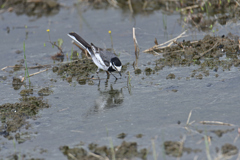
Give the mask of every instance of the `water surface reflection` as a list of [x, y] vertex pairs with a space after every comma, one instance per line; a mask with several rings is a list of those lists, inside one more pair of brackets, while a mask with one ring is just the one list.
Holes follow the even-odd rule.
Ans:
[[98, 86], [99, 96], [96, 100], [95, 98], [95, 105], [88, 111], [87, 115], [88, 115], [105, 111], [105, 110], [116, 107], [121, 106], [124, 100], [124, 96], [122, 91], [122, 87], [121, 89], [113, 89], [113, 87], [114, 86], [110, 85], [110, 89], [106, 89], [108, 88], [106, 86], [103, 92]]

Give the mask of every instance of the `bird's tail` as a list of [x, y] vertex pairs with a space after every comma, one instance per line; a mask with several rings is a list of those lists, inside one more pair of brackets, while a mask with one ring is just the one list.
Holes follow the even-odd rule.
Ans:
[[92, 47], [84, 40], [84, 39], [74, 32], [72, 32], [67, 35], [74, 40], [76, 42], [81, 45], [84, 49], [88, 49]]

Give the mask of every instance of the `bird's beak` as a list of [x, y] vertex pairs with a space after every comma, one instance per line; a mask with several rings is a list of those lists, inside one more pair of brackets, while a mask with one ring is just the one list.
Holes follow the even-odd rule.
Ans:
[[121, 71], [119, 71], [120, 76], [122, 76]]

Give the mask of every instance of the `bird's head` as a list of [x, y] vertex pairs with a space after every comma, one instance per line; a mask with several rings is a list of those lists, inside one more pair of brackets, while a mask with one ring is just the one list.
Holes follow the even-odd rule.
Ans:
[[119, 72], [120, 76], [121, 76], [122, 63], [121, 62], [119, 59], [120, 58], [115, 57], [113, 59], [112, 57], [110, 64], [111, 62], [111, 65], [114, 70]]

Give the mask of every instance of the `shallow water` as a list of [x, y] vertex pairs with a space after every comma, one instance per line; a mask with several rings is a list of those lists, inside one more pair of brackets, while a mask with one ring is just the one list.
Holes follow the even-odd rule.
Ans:
[[[198, 143], [204, 135], [212, 136], [211, 156], [216, 156], [215, 147], [220, 147], [226, 143], [232, 143], [237, 135], [238, 122], [240, 121], [238, 104], [240, 100], [238, 96], [240, 91], [239, 82], [238, 68], [233, 68], [229, 71], [218, 70], [216, 79], [214, 71], [210, 71], [210, 75], [201, 80], [194, 78], [186, 79], [197, 66], [183, 67], [166, 67], [154, 74], [146, 75], [144, 71], [146, 67], [154, 68], [155, 62], [159, 57], [141, 52], [153, 46], [155, 36], [160, 44], [177, 36], [184, 31], [179, 21], [181, 17], [177, 14], [165, 15], [160, 11], [155, 11], [149, 15], [137, 15], [133, 17], [128, 13], [124, 13], [119, 9], [109, 8], [105, 10], [89, 9], [86, 5], [79, 8], [73, 6], [68, 9], [62, 8], [57, 15], [36, 19], [24, 15], [18, 16], [13, 13], [1, 13], [0, 34], [2, 39], [0, 45], [0, 68], [16, 65], [18, 60], [23, 59], [23, 53], [15, 54], [15, 50], [23, 50], [23, 42], [28, 31], [26, 42], [26, 53], [28, 66], [33, 66], [37, 63], [42, 64], [54, 64], [51, 56], [57, 52], [57, 48], [52, 48], [48, 42], [48, 35], [45, 29], [50, 29], [51, 40], [55, 41], [59, 38], [63, 39], [63, 52], [70, 54], [72, 48], [78, 49], [71, 44], [71, 40], [67, 37], [67, 33], [73, 31], [77, 32], [89, 42], [93, 42], [97, 46], [111, 48], [111, 39], [107, 31], [111, 30], [112, 34], [114, 50], [119, 53], [121, 61], [126, 64], [131, 76], [131, 93], [127, 87], [128, 72], [123, 73], [123, 77], [116, 81], [112, 76], [106, 81], [106, 73], [100, 72], [101, 81], [94, 80], [94, 85], [80, 85], [75, 80], [70, 84], [52, 71], [52, 70], [30, 77], [34, 90], [33, 96], [37, 96], [37, 91], [44, 87], [50, 87], [54, 93], [44, 98], [52, 107], [40, 111], [36, 120], [28, 119], [32, 127], [27, 131], [32, 132], [30, 139], [14, 147], [14, 142], [1, 137], [1, 154], [0, 158], [4, 159], [16, 151], [29, 157], [51, 159], [66, 159], [64, 155], [60, 152], [59, 147], [65, 145], [72, 147], [83, 142], [85, 149], [91, 143], [109, 146], [109, 137], [112, 137], [114, 145], [118, 145], [123, 141], [117, 138], [118, 134], [123, 132], [127, 134], [126, 141], [136, 141], [139, 148], [152, 148], [151, 139], [155, 138], [156, 149], [159, 157], [165, 157], [162, 153], [162, 143], [167, 140], [180, 141], [185, 137], [186, 138], [184, 146], [202, 150], [202, 152], [195, 154], [184, 153], [183, 159], [191, 159], [198, 157], [206, 160], [205, 146], [204, 142]], [[24, 71], [20, 70], [11, 74], [1, 71], [0, 76], [7, 76], [7, 80], [1, 82], [1, 104], [18, 102], [20, 90], [14, 90], [11, 83], [14, 76], [24, 76]], [[135, 75], [132, 64], [135, 60], [134, 47], [132, 36], [132, 27], [136, 27], [136, 36], [141, 50], [138, 65], [143, 72], [139, 75]], [[237, 125], [233, 127], [225, 126], [206, 126], [198, 123], [205, 120], [220, 121]], [[234, 35], [238, 33], [236, 25], [230, 26], [220, 26], [220, 31], [216, 35], [226, 34], [230, 29]], [[201, 39], [206, 33], [198, 32], [188, 32], [184, 39], [191, 40]], [[219, 138], [209, 130], [224, 129], [232, 129], [236, 129]], [[196, 121], [189, 127], [190, 131], [184, 129], [189, 113], [193, 109], [191, 121]], [[175, 74], [176, 79], [170, 80], [165, 78], [171, 73]], [[167, 29], [163, 30], [163, 17], [167, 22]], [[136, 134], [144, 134], [143, 138], [135, 138]], [[30, 74], [39, 71], [39, 69], [31, 69]], [[6, 26], [10, 27], [10, 33], [6, 32]], [[239, 140], [233, 145], [240, 146]], [[176, 159], [167, 155], [166, 159]], [[198, 134], [197, 129], [205, 131]], [[49, 81], [56, 78], [57, 82]], [[153, 159], [150, 153], [148, 159]], [[42, 153], [43, 149], [48, 151]], [[25, 24], [29, 28], [24, 28]]]

